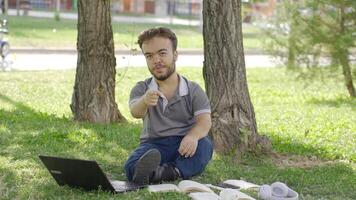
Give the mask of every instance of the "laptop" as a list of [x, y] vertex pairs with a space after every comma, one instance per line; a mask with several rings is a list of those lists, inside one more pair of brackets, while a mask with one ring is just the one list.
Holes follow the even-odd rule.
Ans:
[[82, 188], [89, 191], [92, 190], [96, 190], [100, 189], [104, 191], [108, 191], [114, 193], [121, 193], [131, 191], [135, 191], [144, 187], [146, 185], [141, 185], [130, 182], [111, 180], [108, 179], [99, 166], [96, 161], [65, 158], [49, 156], [39, 155], [40, 160], [41, 160], [52, 176], [60, 186], [67, 185], [71, 187]]

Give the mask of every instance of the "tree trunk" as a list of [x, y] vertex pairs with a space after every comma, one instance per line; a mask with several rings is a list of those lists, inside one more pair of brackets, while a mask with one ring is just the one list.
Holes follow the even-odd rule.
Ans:
[[349, 93], [350, 97], [356, 97], [356, 93], [355, 88], [353, 84], [351, 69], [349, 62], [349, 57], [348, 59], [349, 54], [348, 54], [347, 50], [344, 50], [341, 54], [339, 59], [342, 66], [343, 73], [346, 87]]
[[119, 111], [115, 102], [115, 78], [116, 72], [115, 68], [116, 64], [112, 29], [111, 25], [110, 0], [93, 0], [89, 1], [83, 0], [78, 0], [78, 29], [77, 46], [78, 56], [75, 82], [72, 100], [71, 109], [74, 115], [75, 120], [92, 122], [105, 123], [120, 121], [126, 120]]
[[[287, 54], [288, 52], [287, 59], [287, 69], [295, 69], [296, 65], [296, 58], [297, 54], [296, 49], [296, 41], [297, 41], [296, 37], [297, 37], [295, 28], [296, 28], [295, 22], [296, 20], [296, 11], [297, 13], [295, 6], [291, 6], [293, 5], [293, 0], [291, 0], [286, 2], [287, 6], [286, 7], [287, 12], [287, 17], [290, 18], [290, 29], [288, 33], [288, 41], [287, 46], [288, 44]], [[285, 31], [287, 30], [282, 30]]]
[[260, 137], [258, 134], [254, 111], [250, 98], [247, 85], [242, 36], [241, 9], [241, 4], [240, 0], [211, 0], [207, 1], [203, 1], [203, 25], [204, 47], [204, 60], [203, 74], [205, 82], [207, 94], [211, 102], [213, 126], [209, 134], [213, 139], [215, 148], [217, 152], [225, 154], [231, 152], [235, 152], [241, 155], [249, 151], [254, 151], [261, 150], [267, 153], [271, 151], [271, 147], [267, 137]]
[[[344, 77], [346, 86], [350, 96], [352, 97], [356, 97], [355, 86], [354, 88], [352, 77], [351, 70], [349, 62], [349, 53], [347, 48], [345, 47], [338, 47], [339, 53], [339, 60], [342, 67]], [[339, 35], [345, 35], [346, 29], [346, 20], [345, 7], [341, 7], [340, 10], [340, 16], [341, 14], [340, 21], [340, 28], [341, 34]]]

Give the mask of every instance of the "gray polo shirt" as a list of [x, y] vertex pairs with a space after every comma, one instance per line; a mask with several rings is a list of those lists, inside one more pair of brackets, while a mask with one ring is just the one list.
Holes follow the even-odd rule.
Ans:
[[[195, 116], [204, 113], [211, 113], [210, 104], [207, 96], [200, 86], [196, 82], [188, 81], [186, 78], [179, 75], [179, 86], [174, 96], [173, 96], [169, 102], [163, 95], [159, 97], [157, 106], [149, 107], [148, 111], [143, 119], [143, 129], [140, 137], [142, 142], [154, 138], [170, 136], [184, 136], [193, 126], [195, 122]], [[140, 97], [144, 95], [147, 90], [158, 90], [158, 86], [154, 78], [152, 77], [137, 83], [131, 92], [130, 96], [129, 105], [130, 105], [140, 99]]]

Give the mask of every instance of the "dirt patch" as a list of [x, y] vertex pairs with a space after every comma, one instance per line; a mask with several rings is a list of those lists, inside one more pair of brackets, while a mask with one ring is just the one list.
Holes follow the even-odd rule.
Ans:
[[338, 162], [339, 161], [331, 161], [323, 160], [314, 156], [310, 157], [303, 156], [297, 155], [281, 154], [277, 154], [277, 153], [272, 156], [272, 159], [273, 163], [279, 167], [284, 168], [288, 167], [307, 168], [311, 168], [319, 166], [323, 166], [329, 164], [334, 164]]

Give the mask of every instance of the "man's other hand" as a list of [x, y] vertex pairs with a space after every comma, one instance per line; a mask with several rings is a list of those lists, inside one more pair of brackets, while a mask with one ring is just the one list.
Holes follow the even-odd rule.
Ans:
[[190, 157], [194, 156], [195, 153], [198, 145], [198, 139], [195, 137], [188, 134], [182, 140], [180, 146], [178, 150], [180, 154], [181, 155], [185, 157]]

